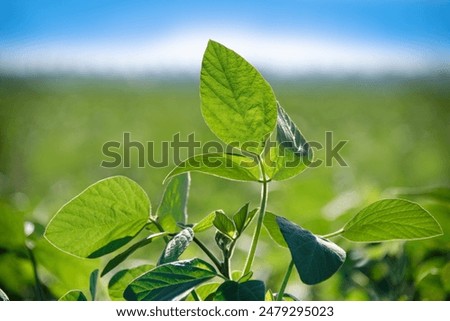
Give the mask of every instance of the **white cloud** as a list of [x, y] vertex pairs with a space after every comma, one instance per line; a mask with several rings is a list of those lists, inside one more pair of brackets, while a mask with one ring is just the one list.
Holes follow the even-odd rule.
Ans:
[[440, 68], [448, 68], [448, 56], [437, 56], [424, 49], [374, 43], [327, 39], [321, 39], [317, 37], [307, 37], [268, 35], [254, 33], [201, 30], [189, 30], [184, 32], [158, 39], [151, 39], [137, 43], [85, 43], [81, 44], [71, 43], [30, 43], [26, 45], [12, 45], [4, 47], [0, 55], [0, 68], [7, 71], [23, 73], [63, 71], [61, 72], [94, 73], [116, 73], [128, 75], [136, 75], [148, 73], [176, 73], [180, 72], [197, 73], [200, 67], [201, 58], [208, 39], [212, 38], [228, 46], [260, 68], [283, 75], [326, 74], [365, 74], [369, 75], [389, 73], [414, 74]]

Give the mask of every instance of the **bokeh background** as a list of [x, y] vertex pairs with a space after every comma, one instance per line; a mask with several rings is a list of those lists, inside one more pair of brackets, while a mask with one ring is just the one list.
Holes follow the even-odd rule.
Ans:
[[[335, 141], [348, 140], [341, 154], [349, 166], [331, 165], [310, 169], [294, 179], [270, 185], [269, 209], [318, 234], [334, 231], [361, 208], [383, 197], [401, 197], [417, 201], [432, 213], [444, 228], [444, 236], [423, 241], [376, 244], [353, 244], [339, 238], [335, 241], [348, 251], [348, 259], [340, 272], [319, 286], [303, 286], [294, 272], [287, 290], [300, 299], [337, 300], [450, 300], [450, 198], [449, 194], [450, 98], [450, 3], [446, 1], [383, 0], [257, 1], [15, 1], [1, 0], [0, 5], [0, 287], [14, 300], [55, 300], [70, 289], [88, 289], [90, 271], [105, 265], [106, 261], [77, 259], [58, 251], [42, 238], [43, 228], [62, 205], [98, 179], [118, 174], [128, 176], [143, 185], [156, 209], [163, 190], [162, 180], [174, 165], [164, 168], [138, 168], [137, 153], [133, 153], [131, 167], [102, 168], [102, 145], [109, 140], [121, 141], [124, 132], [129, 132], [133, 140], [156, 142], [156, 160], [160, 155], [160, 141], [170, 141], [177, 132], [184, 138], [192, 132], [201, 143], [216, 139], [201, 118], [198, 85], [201, 60], [208, 39], [214, 39], [235, 50], [258, 68], [273, 87], [278, 99], [308, 139], [324, 143], [325, 131], [332, 131]], [[231, 214], [247, 201], [258, 207], [259, 187], [193, 173], [189, 204], [190, 222], [196, 222], [216, 208]], [[264, 231], [255, 264], [255, 277], [267, 281], [270, 288], [277, 289], [288, 264], [287, 251], [276, 246]], [[134, 255], [122, 268], [158, 261], [162, 244], [153, 244]], [[242, 269], [250, 235], [240, 241], [233, 263], [234, 270]], [[109, 276], [102, 280], [102, 299], [108, 299], [105, 289]], [[182, 256], [187, 258], [198, 254], [193, 247]], [[317, 152], [317, 158], [324, 158], [324, 150]], [[35, 274], [42, 286], [36, 289]]]

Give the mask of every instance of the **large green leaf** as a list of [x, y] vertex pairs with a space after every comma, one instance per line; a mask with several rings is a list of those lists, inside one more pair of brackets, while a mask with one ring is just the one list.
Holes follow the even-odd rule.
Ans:
[[376, 202], [363, 209], [344, 226], [342, 235], [349, 240], [359, 242], [373, 242], [393, 240], [410, 240], [434, 237], [442, 234], [442, 230], [440, 226], [433, 216], [418, 204], [408, 201], [400, 199], [384, 199]]
[[155, 239], [161, 237], [166, 236], [169, 234], [166, 232], [163, 232], [159, 233], [153, 234], [138, 242], [129, 247], [128, 249], [111, 259], [107, 264], [103, 270], [101, 274], [101, 276], [103, 276], [119, 265], [121, 263], [124, 261], [132, 254], [137, 250], [151, 243]]
[[15, 209], [7, 204], [0, 201], [0, 225], [2, 229], [0, 236], [0, 249], [20, 250], [24, 248], [25, 242], [24, 225], [24, 221], [23, 214], [19, 212]]
[[174, 232], [178, 230], [177, 223], [185, 224], [187, 221], [187, 205], [190, 183], [190, 179], [189, 172], [172, 178], [169, 182], [165, 190], [161, 201], [157, 211], [157, 220], [165, 232], [166, 231]]
[[269, 84], [253, 66], [235, 52], [216, 42], [210, 40], [203, 57], [200, 82], [200, 88], [202, 111], [205, 121], [214, 134], [227, 144], [236, 143], [242, 149], [259, 154], [263, 149], [265, 141], [275, 127], [277, 115], [275, 96]]
[[143, 274], [153, 269], [155, 267], [152, 265], [142, 265], [137, 267], [129, 269], [122, 270], [115, 274], [110, 280], [108, 284], [108, 291], [109, 295], [112, 300], [125, 300], [123, 294], [126, 288], [134, 279]]
[[186, 228], [181, 231], [176, 235], [167, 243], [165, 248], [160, 258], [158, 263], [159, 265], [176, 261], [179, 257], [186, 249], [193, 240], [194, 236], [194, 231], [190, 228]]
[[302, 281], [306, 284], [311, 285], [319, 283], [331, 277], [341, 267], [345, 260], [346, 255], [345, 251], [333, 243], [325, 239], [321, 238], [302, 228], [282, 217], [277, 217], [276, 221], [291, 253], [292, 258]]
[[79, 290], [71, 290], [62, 296], [59, 300], [60, 301], [87, 301], [87, 299], [83, 292]]
[[192, 171], [196, 171], [232, 180], [243, 181], [259, 181], [259, 169], [257, 163], [251, 158], [246, 156], [234, 154], [208, 153], [208, 154], [195, 155], [186, 160], [181, 163], [169, 173], [165, 179], [165, 181], [177, 175]]
[[276, 142], [269, 142], [265, 153], [264, 162], [267, 176], [275, 180], [283, 180], [291, 178], [297, 175], [304, 170], [305, 170], [312, 160], [313, 156], [312, 150], [303, 135], [293, 121], [280, 105], [278, 105], [277, 130]]
[[55, 246], [64, 251], [76, 256], [93, 258], [107, 254], [119, 248], [130, 241], [145, 225], [149, 219], [150, 209], [150, 202], [144, 190], [135, 182], [128, 178], [121, 176], [115, 176], [97, 182], [89, 187], [62, 207], [49, 223], [45, 232], [45, 237]]
[[164, 301], [176, 299], [192, 289], [196, 286], [211, 279], [217, 275], [215, 269], [208, 263], [200, 259], [191, 259], [193, 260], [178, 261], [161, 265], [137, 278], [125, 289], [124, 296], [126, 300], [135, 301]]
[[232, 239], [235, 235], [236, 234], [236, 230], [235, 226], [233, 222], [224, 212], [219, 210], [220, 211], [216, 211], [216, 213], [215, 218], [213, 223], [214, 225], [218, 230]]
[[265, 301], [265, 287], [264, 282], [257, 280], [252, 280], [241, 283], [234, 281], [226, 281], [220, 285], [215, 294], [214, 301]]

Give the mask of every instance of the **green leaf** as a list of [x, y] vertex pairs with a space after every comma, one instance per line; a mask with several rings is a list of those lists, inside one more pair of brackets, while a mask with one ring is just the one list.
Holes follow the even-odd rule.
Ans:
[[265, 141], [275, 127], [277, 115], [276, 100], [271, 87], [255, 68], [235, 52], [216, 42], [210, 40], [203, 57], [200, 82], [201, 107], [204, 120], [214, 134], [227, 144], [236, 143], [242, 149], [260, 154], [263, 149]]
[[142, 265], [137, 267], [129, 269], [122, 270], [115, 274], [110, 280], [108, 284], [108, 291], [109, 295], [112, 300], [122, 301], [126, 299], [124, 299], [123, 294], [126, 288], [133, 280], [146, 272], [151, 270], [156, 266], [152, 265]]
[[159, 260], [158, 265], [172, 262], [177, 260], [179, 257], [186, 249], [193, 240], [194, 236], [194, 231], [190, 228], [186, 228], [181, 231], [176, 235], [167, 243], [165, 248]]
[[215, 269], [208, 263], [200, 259], [191, 259], [193, 260], [178, 261], [161, 265], [137, 278], [125, 289], [124, 296], [126, 300], [135, 301], [164, 301], [176, 299], [197, 286], [211, 279], [217, 275]]
[[89, 288], [91, 296], [92, 301], [95, 301], [96, 298], [97, 288], [98, 279], [99, 271], [100, 270], [96, 269], [91, 273], [90, 277]]
[[[204, 301], [208, 300], [208, 298], [211, 294], [215, 294], [215, 292], [220, 285], [220, 283], [208, 283], [198, 286], [195, 290], [200, 299]], [[191, 293], [189, 295], [186, 299], [186, 301], [195, 301]]]
[[241, 283], [233, 281], [226, 281], [217, 289], [214, 301], [265, 301], [265, 287], [264, 282], [257, 280], [251, 280], [246, 282]]
[[265, 295], [265, 301], [276, 301], [276, 298], [275, 298], [273, 293], [271, 289], [268, 289]]
[[132, 239], [143, 229], [149, 218], [150, 208], [150, 202], [144, 190], [135, 182], [128, 178], [121, 176], [115, 176], [97, 182], [89, 187], [62, 207], [52, 219], [46, 228], [45, 235], [49, 242], [63, 251], [81, 257], [95, 258], [114, 251], [127, 243]]
[[344, 226], [342, 235], [349, 240], [357, 242], [373, 242], [393, 240], [412, 240], [429, 238], [442, 235], [442, 230], [439, 224], [432, 215], [419, 205], [412, 202], [400, 199], [384, 199], [376, 202], [363, 209]]
[[311, 285], [319, 283], [331, 277], [341, 267], [345, 260], [346, 255], [345, 251], [333, 243], [325, 239], [321, 238], [302, 228], [282, 217], [277, 217], [276, 221], [291, 253], [292, 258], [302, 281], [306, 284]]
[[199, 222], [194, 225], [193, 228], [194, 233], [197, 233], [202, 232], [207, 230], [211, 227], [213, 226], [216, 214], [215, 212], [212, 212], [205, 217]]
[[109, 261], [103, 270], [100, 276], [104, 276], [124, 261], [132, 254], [137, 250], [151, 243], [154, 239], [168, 235], [168, 233], [166, 232], [163, 232], [159, 233], [153, 234], [136, 243], [131, 246], [126, 250], [115, 257]]
[[222, 211], [219, 210], [214, 213], [216, 213], [215, 218], [213, 223], [214, 225], [219, 231], [233, 239], [236, 233], [236, 229], [232, 220], [228, 218], [228, 216]]
[[233, 221], [236, 228], [236, 231], [239, 236], [242, 232], [243, 232], [247, 221], [248, 213], [249, 203], [248, 203], [239, 209], [237, 213], [233, 215]]
[[12, 250], [19, 250], [23, 249], [25, 245], [24, 222], [23, 214], [19, 212], [14, 208], [5, 203], [0, 202], [0, 225], [2, 228], [0, 235], [0, 248]]
[[278, 103], [277, 133], [276, 142], [274, 143], [268, 143], [269, 152], [266, 148], [264, 163], [267, 175], [274, 180], [285, 180], [293, 177], [304, 171], [311, 162], [313, 158], [313, 152], [306, 140], [298, 128], [289, 116]]
[[274, 214], [270, 212], [266, 211], [263, 222], [265, 227], [269, 234], [272, 239], [279, 245], [283, 247], [288, 247], [288, 245], [285, 240], [282, 233], [281, 232], [277, 222], [277, 216]]
[[71, 290], [62, 296], [59, 300], [60, 301], [88, 301], [85, 295], [84, 295], [82, 291], [76, 290]]
[[221, 250], [224, 254], [225, 256], [225, 253], [229, 253], [231, 244], [232, 243], [232, 239], [228, 236], [219, 231], [217, 231], [215, 235], [215, 239], [216, 243]]
[[0, 301], [9, 301], [9, 299], [5, 292], [0, 288]]
[[157, 211], [157, 220], [165, 232], [166, 231], [174, 232], [178, 230], [177, 223], [187, 224], [187, 202], [189, 193], [190, 181], [189, 173], [184, 173], [186, 174], [179, 175], [170, 180], [165, 190], [161, 201]]
[[246, 156], [234, 154], [208, 153], [210, 154], [206, 154], [196, 155], [189, 158], [181, 163], [166, 176], [165, 181], [177, 175], [191, 171], [195, 171], [232, 180], [243, 181], [259, 181], [259, 169], [256, 162], [251, 158]]

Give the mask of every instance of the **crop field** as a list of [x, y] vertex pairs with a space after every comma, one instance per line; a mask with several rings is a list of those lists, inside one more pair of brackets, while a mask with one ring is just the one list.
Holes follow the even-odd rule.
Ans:
[[[333, 240], [348, 253], [346, 261], [337, 274], [319, 285], [304, 286], [295, 272], [285, 291], [302, 300], [450, 300], [450, 148], [450, 77], [446, 74], [432, 74], [414, 77], [281, 78], [264, 75], [271, 84], [278, 100], [310, 142], [315, 142], [315, 157], [323, 162], [291, 179], [272, 183], [269, 190], [269, 211], [279, 214], [318, 234], [336, 230], [361, 209], [379, 199], [397, 197], [417, 202], [430, 212], [441, 225], [444, 235], [422, 241], [351, 244], [342, 237]], [[89, 275], [94, 269], [104, 267], [111, 255], [100, 259], [81, 259], [59, 251], [43, 237], [45, 227], [59, 208], [94, 182], [113, 175], [124, 175], [138, 182], [147, 193], [155, 210], [164, 190], [163, 179], [189, 152], [188, 148], [173, 149], [174, 140], [185, 142], [192, 136], [202, 146], [219, 141], [203, 121], [200, 106], [198, 78], [189, 76], [124, 78], [80, 77], [55, 74], [51, 76], [21, 77], [0, 76], [0, 216], [7, 212], [24, 217], [28, 247], [36, 264], [31, 263], [29, 252], [2, 245], [23, 242], [22, 231], [0, 226], [0, 288], [13, 300], [56, 300], [71, 289], [88, 290]], [[252, 208], [258, 206], [260, 190], [257, 183], [243, 183], [192, 172], [188, 206], [190, 221], [197, 222], [214, 210], [221, 209], [226, 213], [233, 213], [249, 201]], [[280, 284], [289, 262], [285, 260], [289, 250], [276, 246], [263, 228], [254, 263], [255, 277], [274, 287]], [[121, 268], [158, 263], [162, 239], [132, 254]], [[242, 270], [251, 238], [250, 228], [237, 244], [232, 269]], [[99, 280], [98, 299], [109, 300], [107, 286], [110, 274]], [[120, 158], [118, 164], [111, 165], [114, 158], [104, 153], [107, 142], [118, 142], [118, 147], [113, 149]], [[189, 247], [180, 258], [190, 258], [196, 256], [199, 248]], [[214, 243], [214, 236], [199, 236], [206, 243]], [[41, 285], [36, 288], [35, 273], [39, 276]], [[154, 163], [163, 161], [165, 156], [168, 161], [158, 167]], [[135, 144], [125, 144], [126, 139]]]

